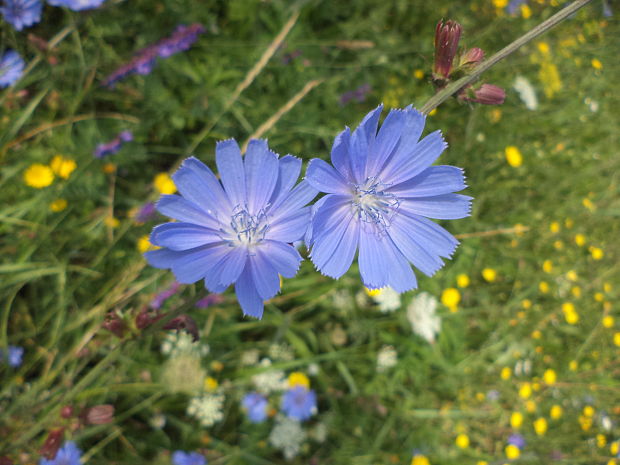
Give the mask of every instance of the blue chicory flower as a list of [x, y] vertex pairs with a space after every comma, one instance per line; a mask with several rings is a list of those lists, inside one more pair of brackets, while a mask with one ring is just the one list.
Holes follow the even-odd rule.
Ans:
[[43, 5], [41, 0], [4, 0], [3, 5], [0, 9], [0, 13], [2, 13], [4, 20], [13, 26], [16, 30], [20, 31], [24, 28], [29, 27], [39, 22], [40, 23]]
[[172, 454], [172, 461], [173, 465], [206, 465], [207, 461], [205, 457], [201, 454], [196, 452], [186, 452], [178, 450]]
[[98, 8], [106, 1], [104, 0], [47, 0], [50, 5], [60, 7], [66, 7], [74, 11], [79, 11]]
[[0, 59], [0, 88], [8, 87], [16, 82], [21, 78], [25, 64], [24, 60], [20, 56], [15, 50], [7, 50]]
[[150, 243], [163, 248], [145, 253], [146, 258], [153, 267], [171, 269], [180, 283], [189, 284], [204, 278], [206, 288], [212, 293], [221, 293], [233, 283], [243, 313], [258, 318], [262, 317], [264, 301], [276, 295], [280, 288], [279, 274], [289, 279], [297, 273], [302, 258], [291, 244], [304, 236], [310, 217], [309, 207], [303, 207], [316, 196], [317, 191], [304, 181], [294, 187], [301, 169], [301, 159], [288, 155], [281, 158], [270, 150], [265, 140], [250, 140], [244, 160], [236, 140], [230, 139], [216, 145], [216, 162], [221, 178], [221, 184], [210, 169], [194, 157], [188, 158], [172, 177], [181, 195], [163, 195], [157, 204], [158, 211], [179, 221], [156, 226], [151, 234]]
[[0, 362], [4, 362], [6, 360], [9, 366], [16, 368], [21, 366], [24, 352], [24, 348], [17, 346], [11, 346], [9, 345], [5, 352], [4, 350], [0, 349]]
[[347, 128], [336, 137], [331, 154], [332, 166], [320, 159], [313, 159], [308, 166], [306, 179], [310, 185], [327, 194], [314, 205], [312, 224], [306, 237], [307, 243], [312, 246], [311, 259], [321, 273], [337, 279], [348, 270], [359, 247], [358, 263], [362, 280], [367, 289], [376, 289], [389, 286], [400, 293], [418, 286], [410, 263], [430, 277], [444, 265], [441, 257], [450, 258], [459, 242], [440, 226], [427, 218], [456, 219], [469, 216], [471, 197], [452, 193], [466, 188], [462, 169], [451, 166], [431, 166], [447, 146], [439, 130], [419, 140], [425, 124], [425, 116], [412, 108], [390, 111], [378, 133], [377, 127], [382, 105], [369, 113], [353, 133]]
[[75, 442], [71, 441], [66, 441], [63, 446], [63, 447], [59, 449], [54, 459], [49, 459], [41, 458], [39, 465], [81, 465], [80, 461], [82, 452], [77, 446]]
[[133, 135], [131, 131], [126, 130], [121, 132], [113, 139], [106, 143], [98, 144], [93, 153], [95, 157], [100, 159], [113, 154], [117, 153], [121, 148], [124, 143], [129, 142], [133, 140]]
[[259, 393], [255, 392], [250, 392], [243, 397], [242, 404], [243, 408], [246, 410], [249, 420], [254, 423], [260, 423], [266, 420], [267, 416], [267, 410], [268, 402], [266, 398]]
[[284, 392], [281, 403], [282, 411], [289, 417], [301, 421], [307, 420], [308, 419], [317, 412], [317, 402], [315, 390], [305, 388], [307, 387], [298, 385]]

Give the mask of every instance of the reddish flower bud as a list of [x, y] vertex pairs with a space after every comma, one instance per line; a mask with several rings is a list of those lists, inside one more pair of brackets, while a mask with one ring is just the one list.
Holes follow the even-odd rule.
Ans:
[[448, 79], [452, 70], [453, 61], [457, 51], [462, 31], [461, 25], [454, 21], [449, 20], [444, 24], [442, 19], [436, 26], [435, 39], [435, 59], [433, 71], [435, 80], [443, 80]]
[[107, 330], [111, 332], [119, 338], [123, 337], [125, 329], [125, 324], [118, 315], [114, 312], [109, 312], [106, 316], [104, 322], [102, 323], [102, 327]]
[[74, 412], [74, 410], [72, 406], [66, 405], [67, 406], [63, 406], [60, 411], [60, 416], [65, 419], [68, 419], [72, 417]]
[[87, 424], [96, 425], [106, 424], [112, 422], [115, 410], [114, 406], [109, 404], [102, 404], [87, 409], [81, 414]]
[[43, 456], [49, 460], [53, 460], [56, 456], [57, 453], [63, 441], [65, 428], [60, 428], [51, 430], [39, 452]]
[[467, 100], [479, 103], [489, 105], [495, 105], [504, 103], [506, 95], [505, 91], [501, 88], [497, 86], [490, 84], [484, 84], [478, 89], [473, 91], [475, 97]]
[[468, 50], [461, 56], [459, 66], [472, 67], [476, 65], [481, 62], [484, 58], [484, 51], [477, 47]]
[[187, 315], [180, 315], [169, 322], [162, 328], [168, 330], [172, 329], [179, 330], [183, 330], [192, 335], [194, 343], [199, 339], [199, 332], [198, 327], [194, 319]]
[[156, 311], [151, 311], [148, 307], [144, 307], [136, 317], [135, 321], [137, 329], [144, 329], [150, 326], [162, 318], [167, 314], [160, 314]]

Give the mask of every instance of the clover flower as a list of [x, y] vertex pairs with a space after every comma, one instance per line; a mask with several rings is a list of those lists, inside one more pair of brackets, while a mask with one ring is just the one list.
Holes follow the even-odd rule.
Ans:
[[296, 420], [303, 421], [308, 419], [317, 412], [317, 405], [316, 394], [313, 390], [297, 384], [296, 386], [286, 391], [282, 397], [281, 406], [282, 410], [288, 417]]
[[177, 450], [172, 455], [172, 461], [173, 465], [206, 465], [207, 461], [205, 457], [201, 454], [197, 452], [188, 452]]
[[13, 26], [17, 31], [21, 31], [23, 28], [32, 26], [40, 21], [43, 7], [41, 0], [4, 0], [3, 5], [0, 9], [0, 13], [2, 13], [4, 20]]
[[221, 293], [234, 282], [237, 297], [244, 314], [261, 319], [263, 312], [263, 301], [274, 297], [280, 290], [280, 275], [289, 279], [296, 274], [302, 259], [296, 249], [290, 244], [302, 238], [308, 225], [310, 212], [306, 205], [317, 193], [305, 180], [293, 188], [301, 168], [301, 160], [289, 155], [281, 158], [270, 150], [265, 140], [251, 140], [244, 160], [235, 140], [231, 139], [216, 144], [216, 161], [221, 177], [221, 184], [208, 167], [195, 158], [188, 158], [172, 177], [182, 196], [163, 195], [157, 205], [158, 211], [179, 221], [158, 226], [152, 231], [151, 242], [162, 249], [146, 252], [145, 256], [151, 265], [157, 268], [171, 268], [179, 283], [188, 284], [204, 279], [206, 288], [212, 293]]
[[243, 397], [242, 404], [243, 408], [246, 410], [249, 420], [253, 423], [262, 423], [267, 417], [267, 411], [268, 401], [264, 396], [256, 392], [250, 392]]
[[106, 1], [104, 0], [47, 0], [50, 5], [60, 7], [66, 7], [74, 11], [79, 11], [98, 8]]
[[15, 50], [7, 50], [0, 59], [0, 88], [4, 88], [12, 85], [18, 81], [21, 78], [25, 64], [24, 60], [20, 56]]
[[312, 224], [306, 238], [312, 248], [311, 259], [321, 273], [337, 279], [348, 270], [359, 248], [358, 262], [362, 281], [368, 289], [377, 289], [389, 285], [399, 293], [418, 287], [410, 263], [430, 277], [443, 266], [442, 257], [450, 258], [459, 242], [440, 226], [428, 219], [459, 219], [469, 215], [471, 197], [452, 193], [466, 188], [462, 169], [451, 166], [430, 166], [447, 146], [439, 130], [419, 140], [426, 117], [410, 107], [390, 112], [377, 135], [377, 126], [382, 105], [369, 113], [353, 133], [347, 128], [336, 137], [331, 154], [332, 166], [320, 159], [313, 159], [309, 164], [306, 179], [311, 186], [328, 194], [314, 205]]
[[80, 461], [82, 452], [77, 446], [75, 442], [71, 441], [66, 441], [63, 446], [63, 447], [59, 449], [54, 459], [41, 458], [39, 465], [79, 465], [82, 463]]

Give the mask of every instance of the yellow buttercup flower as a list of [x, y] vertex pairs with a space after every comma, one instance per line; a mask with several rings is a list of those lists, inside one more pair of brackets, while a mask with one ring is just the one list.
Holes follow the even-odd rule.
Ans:
[[582, 205], [590, 211], [594, 211], [596, 208], [595, 204], [588, 198], [587, 197], [582, 200]]
[[557, 380], [557, 376], [556, 372], [552, 369], [548, 369], [544, 371], [543, 378], [544, 382], [548, 385], [552, 385], [555, 384]]
[[458, 448], [465, 449], [469, 447], [470, 443], [469, 437], [465, 434], [461, 432], [456, 438], [455, 442]]
[[543, 263], [542, 267], [543, 271], [547, 273], [551, 273], [553, 269], [553, 265], [551, 261], [552, 260], [545, 260]]
[[593, 259], [596, 260], [600, 260], [603, 258], [604, 254], [603, 250], [601, 248], [595, 247], [590, 247], [589, 250]]
[[68, 179], [72, 172], [76, 169], [77, 165], [75, 161], [69, 158], [65, 158], [61, 155], [55, 155], [49, 164], [53, 172], [58, 176], [64, 179]]
[[544, 436], [547, 431], [548, 425], [546, 419], [542, 417], [536, 419], [533, 424], [535, 431], [538, 436]]
[[212, 392], [216, 391], [219, 385], [218, 381], [212, 377], [206, 377], [204, 381], [204, 389], [208, 392]]
[[455, 288], [447, 288], [442, 292], [441, 299], [442, 304], [449, 308], [451, 312], [456, 312], [458, 308], [458, 305], [461, 299], [460, 292]]
[[505, 156], [507, 161], [509, 165], [516, 168], [522, 165], [523, 158], [521, 152], [517, 147], [513, 146], [509, 146], [505, 148]]
[[557, 405], [553, 405], [550, 410], [550, 417], [555, 420], [559, 419], [561, 418], [563, 414], [563, 410], [561, 406]]
[[604, 448], [605, 447], [607, 443], [607, 439], [605, 435], [603, 434], [597, 434], [596, 438], [597, 446], [597, 447], [602, 448]]
[[413, 75], [415, 78], [420, 80], [424, 78], [425, 74], [423, 70], [419, 69], [415, 69], [417, 70], [414, 70]]
[[574, 282], [578, 280], [578, 275], [575, 270], [571, 270], [566, 273], [566, 277], [569, 281], [573, 281]]
[[594, 295], [594, 300], [598, 302], [602, 302], [604, 299], [604, 294], [600, 292], [596, 292]]
[[409, 465], [430, 465], [430, 462], [426, 456], [418, 454], [416, 454], [412, 459], [411, 464]]
[[550, 53], [550, 48], [547, 42], [540, 42], [536, 44], [539, 51], [540, 52], [545, 55]]
[[586, 239], [585, 235], [581, 234], [576, 234], [574, 238], [575, 244], [581, 247], [585, 245], [586, 241]]
[[529, 19], [532, 15], [532, 11], [528, 4], [522, 4], [520, 8], [522, 17], [525, 19]]
[[620, 332], [616, 332], [613, 337], [613, 341], [616, 346], [620, 347]]
[[603, 316], [602, 323], [605, 328], [612, 328], [614, 325], [614, 317], [609, 315]]
[[591, 61], [591, 64], [594, 69], [600, 70], [603, 68], [603, 64], [602, 63], [599, 59], [595, 58], [594, 57]]
[[66, 199], [57, 199], [51, 202], [49, 206], [50, 210], [53, 212], [58, 212], [62, 211], [67, 208], [68, 203]]
[[154, 183], [155, 188], [159, 193], [164, 194], [174, 194], [177, 190], [175, 185], [173, 181], [170, 176], [166, 173], [160, 173], [155, 176]]
[[511, 414], [510, 423], [513, 429], [519, 429], [521, 426], [523, 422], [523, 416], [524, 415], [519, 412], [514, 412]]
[[508, 4], [509, 0], [493, 0], [493, 3], [496, 8], [501, 9], [505, 8]]
[[532, 392], [532, 388], [530, 382], [525, 382], [527, 383], [522, 384], [519, 390], [519, 396], [524, 399], [528, 399], [531, 396]]
[[149, 235], [144, 235], [139, 238], [137, 243], [137, 247], [140, 253], [142, 253], [146, 252], [150, 250], [154, 250], [160, 248], [160, 247], [155, 246], [150, 242]]
[[530, 299], [524, 299], [521, 303], [523, 308], [526, 309], [526, 310], [531, 308], [532, 307], [532, 303]]
[[288, 380], [288, 385], [292, 388], [296, 386], [302, 386], [309, 390], [310, 384], [308, 377], [304, 373], [300, 372], [294, 372], [289, 375]]
[[531, 333], [531, 337], [536, 340], [541, 339], [542, 335], [541, 331], [539, 330], [535, 330]]
[[500, 375], [501, 379], [506, 380], [510, 379], [512, 372], [511, 368], [507, 367], [503, 367], [500, 373]]
[[512, 444], [508, 444], [505, 448], [505, 453], [506, 457], [510, 460], [514, 460], [520, 457], [520, 450], [516, 445]]
[[578, 367], [578, 362], [575, 360], [571, 360], [569, 363], [569, 370], [572, 371], [577, 371]]
[[470, 282], [470, 277], [466, 274], [459, 274], [457, 277], [457, 286], [461, 288], [465, 288], [469, 286]]
[[486, 268], [482, 270], [482, 277], [488, 282], [493, 282], [495, 281], [497, 277], [497, 271], [491, 268]]
[[23, 176], [24, 181], [27, 185], [31, 187], [40, 189], [48, 186], [53, 183], [54, 178], [54, 174], [51, 168], [45, 165], [39, 163], [35, 163], [26, 169]]
[[548, 293], [550, 289], [548, 282], [542, 281], [539, 284], [539, 291], [542, 293]]
[[556, 232], [557, 234], [560, 230], [560, 224], [556, 221], [555, 221], [550, 224], [550, 231], [555, 234]]

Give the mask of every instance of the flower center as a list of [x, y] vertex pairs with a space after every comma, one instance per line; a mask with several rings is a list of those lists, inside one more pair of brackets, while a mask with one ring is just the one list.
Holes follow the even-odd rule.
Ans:
[[255, 215], [251, 215], [248, 211], [246, 207], [237, 206], [233, 211], [230, 224], [231, 230], [231, 245], [240, 246], [251, 246], [260, 243], [264, 238], [269, 226], [267, 222], [267, 216], [262, 210]]
[[367, 223], [378, 228], [378, 232], [383, 232], [389, 227], [391, 220], [398, 209], [400, 202], [396, 196], [390, 193], [384, 192], [390, 185], [383, 183], [375, 177], [369, 177], [363, 182], [354, 186], [352, 206], [357, 210], [357, 215], [360, 221]]

